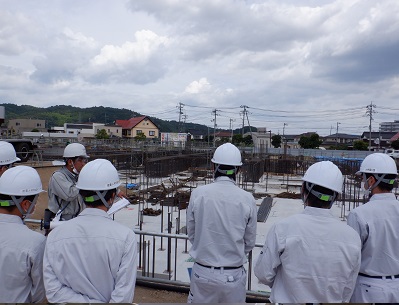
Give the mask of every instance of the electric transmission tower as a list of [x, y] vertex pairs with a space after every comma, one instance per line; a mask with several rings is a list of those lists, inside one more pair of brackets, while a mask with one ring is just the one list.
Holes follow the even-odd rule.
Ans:
[[370, 102], [370, 104], [366, 106], [366, 116], [370, 117], [369, 118], [369, 145], [368, 149], [370, 152], [371, 148], [371, 138], [372, 126], [373, 114], [377, 112], [373, 109], [376, 108], [376, 105], [372, 103], [374, 102]]

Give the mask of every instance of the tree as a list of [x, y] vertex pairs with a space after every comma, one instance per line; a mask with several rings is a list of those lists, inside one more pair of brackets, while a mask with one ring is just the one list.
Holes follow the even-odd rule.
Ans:
[[353, 146], [354, 150], [364, 150], [362, 151], [368, 150], [368, 144], [365, 142], [361, 140], [358, 140], [353, 142]]
[[100, 129], [102, 130], [98, 130], [96, 136], [94, 136], [98, 139], [108, 139], [109, 137], [109, 136], [106, 131], [105, 129]]
[[394, 149], [399, 149], [399, 139], [397, 140], [396, 140], [391, 143], [391, 147]]
[[243, 142], [246, 146], [253, 145], [253, 140], [251, 135], [248, 135], [243, 138]]
[[271, 143], [273, 146], [273, 147], [277, 148], [281, 147], [282, 139], [281, 135], [273, 135], [272, 138]]
[[241, 134], [234, 134], [232, 138], [232, 144], [237, 145], [241, 145], [239, 144], [243, 142], [243, 138]]
[[145, 141], [146, 139], [146, 137], [144, 133], [140, 133], [138, 134], [133, 138], [137, 141]]
[[298, 143], [302, 148], [309, 149], [314, 149], [319, 147], [319, 146], [322, 142], [322, 140], [320, 140], [319, 135], [316, 133], [315, 133], [310, 136], [311, 137], [302, 136], [299, 141]]

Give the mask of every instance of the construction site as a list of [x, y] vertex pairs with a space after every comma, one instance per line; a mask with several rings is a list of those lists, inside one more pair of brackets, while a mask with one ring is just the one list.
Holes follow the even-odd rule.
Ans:
[[[131, 149], [124, 147], [111, 147], [107, 145], [88, 146], [87, 151], [91, 160], [101, 158], [110, 160], [117, 168], [130, 204], [113, 215], [114, 220], [124, 224], [134, 231], [138, 240], [139, 258], [137, 274], [137, 285], [158, 289], [188, 293], [192, 266], [194, 262], [188, 253], [190, 246], [186, 232], [186, 211], [192, 190], [201, 185], [212, 183], [213, 175], [211, 159], [214, 148], [186, 149]], [[245, 267], [248, 273], [247, 302], [267, 302], [270, 294], [270, 288], [258, 282], [253, 272], [253, 261], [258, 256], [268, 231], [273, 224], [283, 218], [299, 212], [304, 208], [300, 197], [301, 178], [309, 166], [320, 160], [330, 160], [338, 166], [344, 175], [344, 191], [331, 210], [336, 217], [345, 222], [349, 211], [367, 201], [360, 187], [360, 180], [356, 179], [354, 173], [359, 169], [362, 158], [347, 158], [337, 157], [282, 154], [255, 154], [246, 149], [241, 149], [243, 164], [237, 178], [237, 185], [252, 194], [256, 200], [258, 229], [255, 249], [249, 255]], [[62, 159], [62, 147], [52, 147], [41, 151], [31, 162], [34, 167], [39, 168], [51, 164], [53, 160]], [[42, 216], [39, 208], [31, 222], [38, 224]], [[38, 204], [46, 205], [46, 198], [41, 197]], [[57, 166], [50, 166], [51, 171], [56, 170]], [[396, 184], [393, 192], [398, 193]]]

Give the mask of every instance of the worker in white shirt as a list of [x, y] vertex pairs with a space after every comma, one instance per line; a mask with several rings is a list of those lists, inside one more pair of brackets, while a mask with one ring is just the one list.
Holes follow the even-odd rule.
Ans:
[[348, 216], [347, 223], [357, 231], [361, 239], [362, 244], [361, 265], [356, 287], [350, 302], [363, 303], [399, 303], [399, 202], [396, 197], [392, 192], [397, 174], [397, 167], [394, 160], [386, 154], [380, 153], [374, 153], [367, 156], [363, 161], [357, 174], [362, 176], [364, 189], [368, 192], [370, 197], [367, 203], [356, 208], [351, 211]]
[[212, 159], [214, 166], [214, 182], [197, 188], [192, 192], [187, 212], [187, 233], [192, 246], [189, 254], [196, 260], [192, 270], [190, 290], [188, 299], [188, 303], [244, 303], [246, 299], [246, 271], [243, 265], [247, 260], [246, 256], [255, 246], [256, 235], [257, 215], [255, 200], [252, 194], [239, 188], [236, 184], [236, 178], [239, 168], [242, 164], [240, 151], [233, 144], [227, 143], [217, 148]]
[[107, 212], [114, 202], [117, 188], [121, 183], [116, 169], [108, 160], [98, 159], [87, 163], [80, 173], [76, 187], [80, 189], [80, 193], [86, 205], [85, 209], [76, 217], [53, 229], [48, 236], [43, 262], [44, 278], [47, 300], [52, 303], [86, 303], [90, 302], [115, 303], [129, 303], [133, 301], [137, 267], [137, 244], [134, 232], [121, 224], [114, 222]]
[[0, 230], [2, 233], [0, 236], [0, 303], [40, 303], [45, 301], [45, 294], [42, 271], [43, 267], [43, 255], [46, 239], [42, 234], [32, 231], [24, 224], [23, 219], [28, 215], [34, 212], [35, 206], [39, 193], [43, 192], [41, 180], [36, 170], [30, 167], [24, 166], [19, 166], [8, 169], [0, 178]]
[[9, 143], [4, 141], [0, 141], [0, 177], [8, 168], [12, 167], [14, 163], [20, 161], [20, 158], [17, 157], [15, 149], [13, 145]]
[[343, 179], [341, 171], [331, 161], [323, 161], [314, 164], [308, 168], [303, 178], [301, 193], [305, 208], [302, 213], [288, 217], [279, 222], [272, 227], [267, 235], [265, 243], [256, 262], [254, 270], [259, 281], [271, 287], [270, 302], [289, 303], [325, 303], [329, 302], [338, 303], [349, 301], [355, 286], [357, 274], [360, 266], [361, 243], [358, 234], [351, 228], [342, 222], [331, 213], [330, 209], [338, 194], [342, 192]]

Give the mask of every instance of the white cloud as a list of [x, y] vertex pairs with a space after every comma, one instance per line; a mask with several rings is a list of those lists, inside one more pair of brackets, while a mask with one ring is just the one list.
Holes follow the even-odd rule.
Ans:
[[[144, 113], [165, 113], [165, 119], [177, 119], [175, 106], [178, 101], [195, 106], [196, 113], [186, 106], [188, 118], [196, 122], [209, 124], [209, 108], [232, 107], [230, 113], [220, 116], [219, 121], [227, 120], [228, 116], [239, 120], [240, 105], [247, 105], [253, 108], [292, 111], [295, 118], [252, 110], [251, 114], [255, 122], [275, 129], [290, 120], [287, 131], [312, 129], [314, 124], [326, 130], [340, 120], [342, 131], [365, 120], [363, 110], [347, 122], [332, 110], [351, 106], [361, 109], [371, 100], [395, 109], [398, 97], [399, 45], [399, 2], [395, 0], [376, 1], [372, 0], [206, 0], [202, 1], [158, 0], [119, 0], [111, 1], [97, 0], [61, 2], [44, 2], [24, 3], [12, 0], [3, 0], [0, 12], [0, 99], [22, 104], [49, 105], [55, 102], [81, 106], [84, 98], [85, 106], [102, 104], [125, 107], [130, 105]], [[330, 116], [318, 121], [295, 119], [296, 110], [309, 112], [329, 109]]]
[[208, 91], [210, 88], [211, 87], [210, 84], [206, 78], [201, 78], [200, 80], [191, 82], [186, 88], [185, 91], [187, 93], [193, 94], [197, 94], [204, 91]]

